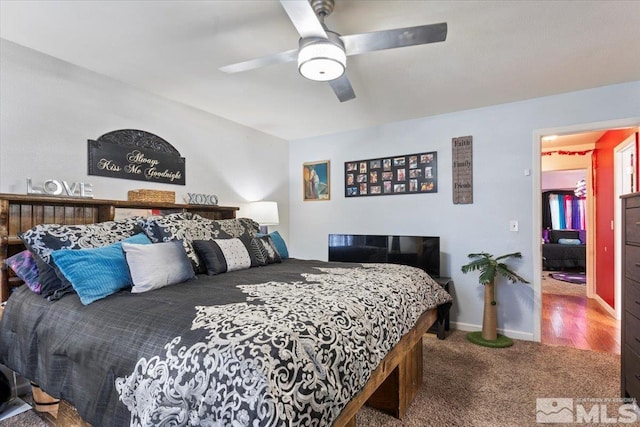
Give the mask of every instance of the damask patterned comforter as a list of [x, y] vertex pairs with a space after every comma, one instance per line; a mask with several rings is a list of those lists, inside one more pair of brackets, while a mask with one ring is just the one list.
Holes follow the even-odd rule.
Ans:
[[376, 366], [425, 311], [451, 300], [449, 295], [423, 271], [407, 266], [387, 264], [344, 264], [290, 259], [282, 263], [212, 276], [199, 275], [195, 280], [141, 294], [123, 291], [84, 307], [75, 293], [51, 303], [22, 286], [10, 299], [0, 325], [0, 362], [40, 385], [47, 393], [71, 402], [85, 420], [96, 426], [202, 425], [207, 426], [330, 426], [353, 396], [365, 385]]

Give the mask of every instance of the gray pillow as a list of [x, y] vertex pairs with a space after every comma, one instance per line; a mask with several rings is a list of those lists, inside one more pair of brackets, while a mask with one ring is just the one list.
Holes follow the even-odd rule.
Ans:
[[131, 293], [141, 293], [167, 286], [184, 282], [191, 279], [195, 276], [191, 263], [181, 242], [177, 241], [166, 242], [147, 245], [122, 243], [133, 284]]

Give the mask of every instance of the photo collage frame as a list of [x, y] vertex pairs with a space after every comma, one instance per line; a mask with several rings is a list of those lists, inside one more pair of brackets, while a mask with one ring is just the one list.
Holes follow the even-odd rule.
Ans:
[[412, 154], [345, 162], [345, 197], [377, 196], [386, 195], [437, 193], [437, 151]]

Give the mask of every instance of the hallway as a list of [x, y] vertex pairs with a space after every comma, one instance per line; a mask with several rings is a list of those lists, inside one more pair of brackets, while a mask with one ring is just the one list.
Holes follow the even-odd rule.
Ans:
[[[561, 284], [550, 282], [558, 282], [546, 275], [543, 279], [541, 342], [544, 344], [565, 346], [588, 350], [620, 354], [620, 322], [608, 313], [594, 300], [580, 294], [579, 285], [566, 284], [566, 291], [558, 290], [563, 288]], [[545, 282], [553, 285], [545, 290]]]

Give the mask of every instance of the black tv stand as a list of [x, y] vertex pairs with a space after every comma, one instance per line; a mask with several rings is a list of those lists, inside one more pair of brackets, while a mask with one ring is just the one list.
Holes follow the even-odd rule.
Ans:
[[[438, 339], [445, 340], [445, 331], [450, 331], [450, 315], [449, 310], [452, 304], [451, 303], [447, 303], [438, 307], [438, 316], [436, 322], [428, 332], [435, 332]], [[454, 283], [450, 277], [432, 277], [436, 282], [443, 287], [445, 291], [450, 292], [450, 285]]]

